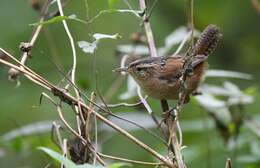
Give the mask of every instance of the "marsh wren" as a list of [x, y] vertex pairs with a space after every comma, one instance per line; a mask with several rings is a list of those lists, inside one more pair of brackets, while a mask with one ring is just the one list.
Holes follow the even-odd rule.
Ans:
[[[139, 59], [129, 64], [128, 67], [115, 69], [115, 71], [124, 71], [129, 73], [135, 80], [146, 94], [152, 97], [159, 99], [178, 99], [181, 87], [181, 83], [180, 79], [183, 73], [184, 66], [185, 62], [185, 56], [179, 55], [173, 55], [169, 57], [148, 57], [143, 59]], [[206, 61], [209, 55], [213, 52], [216, 47], [221, 35], [218, 28], [214, 25], [210, 25], [205, 28], [200, 37], [197, 41], [195, 45], [191, 50], [190, 54], [191, 58], [190, 68], [190, 72], [186, 79], [187, 91], [188, 95], [196, 91], [199, 85], [203, 78], [203, 74], [207, 67], [207, 63]]]

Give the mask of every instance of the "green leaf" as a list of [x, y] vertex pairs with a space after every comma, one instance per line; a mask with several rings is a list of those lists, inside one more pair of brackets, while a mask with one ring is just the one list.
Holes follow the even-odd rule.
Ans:
[[45, 25], [46, 25], [55, 23], [60, 22], [64, 20], [72, 20], [85, 24], [87, 24], [87, 22], [83, 20], [77, 18], [76, 15], [72, 14], [74, 15], [66, 16], [57, 16], [50, 19], [46, 21], [38, 22], [30, 24], [28, 25], [32, 26]]
[[92, 23], [94, 21], [102, 15], [104, 14], [117, 13], [127, 13], [132, 14], [139, 18], [140, 18], [143, 12], [138, 10], [121, 9], [120, 9], [109, 9], [107, 10], [103, 10], [101, 11], [95, 16], [88, 21], [88, 23]]
[[115, 163], [111, 165], [108, 166], [108, 168], [119, 168], [123, 166], [128, 166], [129, 167], [132, 165], [127, 163], [123, 163], [119, 162], [121, 163]]
[[56, 160], [60, 163], [62, 163], [65, 167], [70, 168], [76, 168], [76, 164], [75, 164], [71, 161], [55, 151], [52, 150], [48, 148], [42, 147], [37, 148], [43, 151], [51, 157]]
[[[67, 158], [66, 158], [59, 153], [48, 148], [42, 147], [37, 148], [43, 151], [51, 157], [56, 160], [60, 163], [61, 163], [67, 168], [105, 168], [102, 166], [96, 166], [88, 164], [78, 165], [77, 165]], [[114, 168], [118, 168], [116, 167], [111, 167]]]

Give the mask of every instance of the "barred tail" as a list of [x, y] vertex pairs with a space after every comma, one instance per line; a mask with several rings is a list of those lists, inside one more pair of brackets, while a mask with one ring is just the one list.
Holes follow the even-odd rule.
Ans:
[[207, 56], [211, 54], [215, 49], [219, 40], [222, 35], [219, 31], [219, 28], [217, 26], [213, 25], [208, 25], [204, 30], [201, 35], [199, 39], [197, 41], [193, 49], [192, 54], [193, 55], [203, 55]]

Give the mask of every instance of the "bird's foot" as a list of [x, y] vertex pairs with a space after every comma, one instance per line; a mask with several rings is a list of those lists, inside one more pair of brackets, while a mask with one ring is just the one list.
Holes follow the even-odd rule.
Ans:
[[170, 117], [173, 119], [175, 119], [177, 114], [176, 113], [176, 108], [174, 107], [175, 108], [171, 108], [167, 111], [162, 114], [163, 121], [164, 121]]
[[193, 91], [192, 94], [193, 96], [202, 95], [202, 92], [197, 90]]

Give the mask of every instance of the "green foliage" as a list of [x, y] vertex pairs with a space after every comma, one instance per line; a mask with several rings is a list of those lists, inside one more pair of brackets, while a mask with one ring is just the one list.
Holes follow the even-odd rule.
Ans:
[[[40, 147], [37, 149], [41, 150], [57, 161], [61, 164], [62, 164], [67, 168], [106, 168], [102, 166], [89, 165], [91, 164], [89, 164], [77, 165], [67, 158], [63, 156], [59, 153], [48, 148], [44, 147]], [[123, 163], [116, 163], [112, 164], [106, 167], [109, 168], [119, 168], [123, 166], [129, 166], [129, 164]]]
[[60, 163], [64, 165], [65, 167], [70, 168], [76, 168], [76, 164], [75, 164], [71, 161], [60, 154], [48, 148], [43, 147], [39, 147], [38, 149], [43, 151], [51, 157], [56, 160]]
[[30, 24], [28, 25], [32, 26], [45, 25], [47, 25], [52, 24], [60, 22], [64, 20], [72, 20], [85, 24], [87, 24], [87, 22], [81, 19], [79, 19], [75, 16], [77, 15], [71, 15], [69, 16], [57, 16], [50, 19], [46, 21], [38, 22]]
[[105, 14], [109, 14], [120, 13], [125, 13], [132, 14], [137, 17], [140, 18], [140, 16], [141, 16], [143, 12], [138, 10], [121, 9], [108, 9], [106, 10], [102, 10], [98, 12], [99, 13], [87, 22], [90, 23], [91, 23], [95, 21], [96, 19]]
[[[232, 80], [240, 88], [246, 88], [245, 93], [256, 97], [255, 103], [246, 106], [245, 111], [259, 122], [259, 108], [260, 94], [258, 87], [247, 87], [259, 85], [259, 61], [260, 45], [259, 30], [259, 16], [252, 6], [251, 1], [227, 1], [223, 0], [217, 1], [200, 0], [194, 1], [195, 23], [196, 29], [201, 30], [210, 23], [217, 24], [223, 33], [223, 38], [215, 53], [209, 58], [210, 68], [222, 69], [249, 73], [253, 75], [254, 79], [250, 81]], [[88, 2], [90, 20], [84, 21], [92, 24], [69, 24], [76, 42], [83, 39], [90, 42], [88, 35], [94, 32], [101, 32], [107, 34], [120, 33], [124, 39], [105, 43], [96, 54], [100, 82], [99, 86], [104, 96], [116, 76], [110, 71], [118, 65], [118, 59], [115, 55], [115, 50], [117, 43], [124, 44], [129, 43], [128, 37], [132, 32], [143, 30], [139, 21], [141, 11], [118, 10], [114, 8], [127, 9], [123, 1], [115, 0], [104, 1], [84, 0]], [[180, 115], [180, 122], [183, 132], [184, 145], [188, 146], [184, 151], [184, 157], [188, 167], [223, 167], [226, 157], [236, 156], [244, 162], [235, 165], [239, 168], [246, 167], [259, 167], [259, 155], [251, 154], [246, 147], [242, 148], [237, 148], [233, 151], [227, 148], [218, 134], [215, 130], [214, 123], [206, 116], [205, 111], [201, 109], [194, 98], [191, 103], [185, 105], [184, 110]], [[0, 111], [1, 135], [13, 129], [33, 122], [47, 119], [54, 120], [58, 118], [54, 108], [46, 103], [39, 108], [34, 109], [30, 107], [38, 105], [39, 95], [43, 90], [33, 85], [21, 77], [21, 87], [15, 89], [15, 85], [8, 81], [6, 73], [8, 69], [0, 68], [0, 82], [1, 104]], [[71, 50], [68, 46], [68, 41], [60, 24], [55, 24], [42, 32], [32, 51], [33, 59], [28, 60], [28, 65], [56, 84], [62, 79], [58, 77], [57, 72], [50, 62], [50, 57], [62, 64], [67, 71], [71, 65]], [[4, 48], [9, 49], [18, 59], [21, 54], [18, 50], [19, 41], [30, 40], [31, 29], [26, 26], [39, 16], [23, 1], [18, 1], [0, 0], [0, 15], [2, 19], [0, 30], [1, 34], [0, 45]], [[187, 25], [188, 8], [183, 0], [161, 1], [155, 7], [151, 15], [150, 19], [157, 47], [163, 45], [167, 35], [181, 25]], [[5, 151], [6, 155], [0, 158], [0, 167], [44, 167], [45, 161], [40, 153], [35, 152], [33, 147], [26, 148], [26, 154], [20, 152], [24, 145], [31, 145], [27, 138], [22, 137], [26, 143], [23, 143], [19, 140], [7, 149], [1, 145], [0, 151]], [[106, 141], [102, 145], [102, 152], [134, 159], [152, 160], [153, 158], [114, 132], [103, 131], [98, 138]], [[87, 81], [87, 87], [83, 88], [86, 93], [90, 93], [93, 87], [92, 64], [93, 57], [85, 57], [85, 53], [78, 51], [77, 81]], [[140, 139], [162, 153], [166, 152], [163, 146], [142, 131], [135, 129], [132, 133]], [[85, 9], [82, 1], [72, 1], [64, 8], [66, 13], [76, 13], [79, 18], [85, 18]], [[248, 128], [243, 126], [239, 136], [237, 146], [241, 146], [241, 136], [247, 144], [252, 143], [247, 134], [254, 136]], [[161, 109], [157, 100], [149, 98], [148, 101], [157, 116], [161, 116]], [[35, 23], [34, 27], [40, 24], [46, 25], [63, 21], [61, 20], [76, 21], [66, 16], [54, 18], [54, 21], [46, 20], [47, 23]], [[144, 110], [140, 108], [133, 109], [128, 108], [113, 109], [113, 112], [139, 112], [145, 114]], [[37, 145], [50, 147], [54, 143], [43, 144], [43, 137], [38, 135], [30, 140], [38, 143]], [[122, 86], [108, 103], [117, 103], [119, 94], [123, 92], [126, 86]], [[220, 80], [210, 79], [205, 81], [214, 84], [220, 83]], [[134, 9], [138, 9], [137, 1], [129, 1]], [[66, 117], [72, 120], [71, 113], [66, 109]], [[136, 103], [136, 97], [126, 101], [130, 103]], [[175, 106], [175, 102], [170, 101], [171, 108]], [[47, 132], [45, 139], [50, 140], [50, 136]], [[232, 164], [236, 162], [236, 158], [232, 158]], [[127, 151], [119, 151], [128, 147]], [[151, 4], [148, 0], [148, 9]], [[111, 8], [107, 9], [108, 3]], [[259, 127], [255, 126], [257, 132]]]
[[125, 163], [115, 163], [110, 165], [109, 164], [108, 168], [115, 168], [126, 167], [127, 166], [128, 167], [132, 165]]

